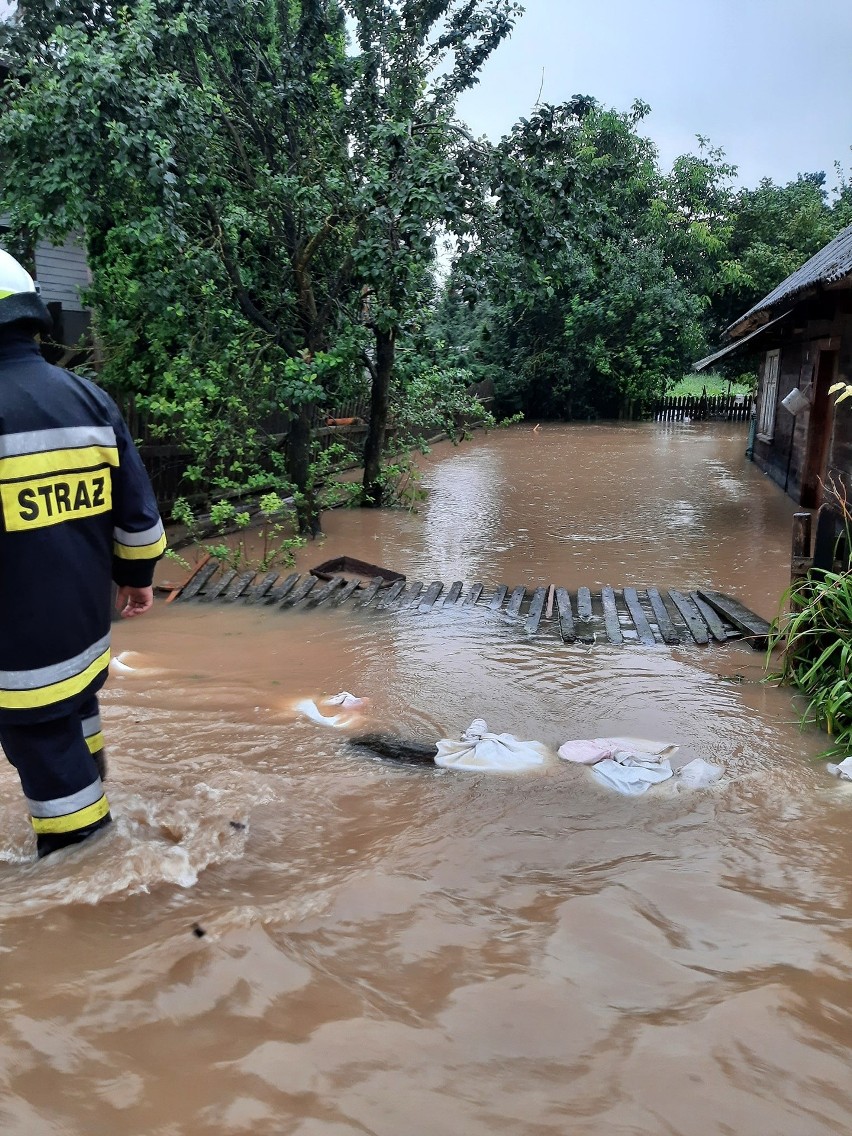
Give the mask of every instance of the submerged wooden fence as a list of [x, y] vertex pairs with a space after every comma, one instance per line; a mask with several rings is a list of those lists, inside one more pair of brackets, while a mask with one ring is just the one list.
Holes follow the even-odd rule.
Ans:
[[466, 588], [463, 581], [408, 582], [403, 575], [394, 583], [380, 576], [314, 574], [320, 569], [280, 576], [274, 571], [264, 574], [250, 569], [241, 573], [212, 559], [202, 563], [187, 582], [173, 590], [168, 600], [260, 604], [281, 612], [323, 606], [325, 610], [347, 606], [352, 613], [399, 613], [409, 616], [442, 613], [460, 619], [475, 611], [522, 630], [528, 637], [549, 632], [567, 643], [657, 646], [724, 644], [732, 639], [746, 639], [755, 650], [766, 649], [770, 624], [731, 597], [709, 590], [682, 591], [652, 587], [641, 589], [604, 587], [595, 593], [583, 586], [571, 593], [554, 585], [501, 585], [493, 590], [480, 581]]
[[695, 422], [715, 420], [730, 421], [748, 421], [751, 415], [752, 401], [750, 397], [741, 395], [700, 396], [667, 396], [658, 400], [653, 407], [652, 416], [655, 421], [690, 421]]

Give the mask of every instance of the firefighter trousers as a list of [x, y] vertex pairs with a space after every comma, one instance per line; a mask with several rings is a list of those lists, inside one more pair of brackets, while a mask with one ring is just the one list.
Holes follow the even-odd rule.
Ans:
[[104, 794], [100, 771], [103, 767], [103, 744], [97, 698], [92, 696], [69, 715], [43, 722], [20, 725], [0, 724], [0, 744], [8, 760], [17, 770], [36, 835], [39, 857], [83, 840], [110, 821], [109, 805]]

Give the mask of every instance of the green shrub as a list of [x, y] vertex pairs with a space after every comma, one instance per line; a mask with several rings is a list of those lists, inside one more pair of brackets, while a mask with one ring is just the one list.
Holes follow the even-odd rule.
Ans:
[[[781, 647], [781, 672], [771, 677], [796, 686], [809, 701], [801, 724], [813, 723], [825, 729], [832, 738], [832, 746], [824, 756], [852, 754], [852, 569], [838, 572], [817, 572], [790, 588], [784, 597], [790, 611], [775, 622], [769, 650]], [[847, 547], [852, 527], [852, 517], [844, 500], [839, 498], [845, 520]]]

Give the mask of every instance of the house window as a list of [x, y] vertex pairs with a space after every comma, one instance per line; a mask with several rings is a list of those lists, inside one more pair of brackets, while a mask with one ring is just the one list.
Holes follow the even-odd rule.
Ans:
[[757, 434], [763, 441], [771, 441], [773, 437], [777, 398], [780, 357], [780, 350], [767, 352], [764, 369], [763, 385], [759, 420]]

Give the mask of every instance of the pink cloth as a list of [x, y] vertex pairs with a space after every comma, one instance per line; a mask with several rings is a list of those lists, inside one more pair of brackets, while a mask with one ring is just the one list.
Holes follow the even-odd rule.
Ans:
[[564, 760], [586, 765], [593, 765], [600, 761], [611, 757], [613, 753], [613, 748], [606, 740], [600, 739], [598, 740], [575, 740], [564, 743], [558, 750], [558, 756]]

